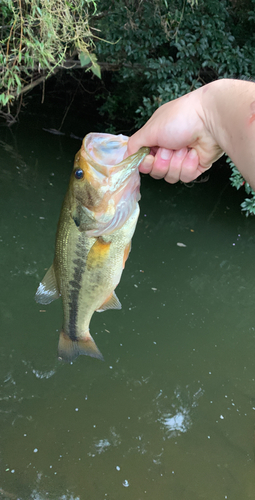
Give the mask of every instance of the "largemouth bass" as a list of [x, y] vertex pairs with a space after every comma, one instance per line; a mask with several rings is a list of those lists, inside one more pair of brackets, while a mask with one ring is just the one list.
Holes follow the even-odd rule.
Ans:
[[34, 299], [41, 304], [47, 304], [61, 296], [63, 304], [64, 320], [59, 339], [58, 350], [59, 358], [69, 362], [73, 361], [78, 355], [87, 355], [101, 359], [103, 357], [90, 334], [89, 329], [90, 320], [95, 311], [101, 312], [108, 309], [120, 309], [121, 305], [114, 291], [120, 280], [123, 269], [130, 250], [132, 237], [134, 233], [139, 213], [140, 181], [138, 166], [149, 151], [149, 148], [142, 148], [135, 154], [123, 160], [126, 151], [128, 138], [122, 135], [115, 136], [109, 134], [91, 133], [84, 138], [81, 149], [76, 155], [69, 185], [63, 204], [57, 229], [54, 261], [38, 288]]

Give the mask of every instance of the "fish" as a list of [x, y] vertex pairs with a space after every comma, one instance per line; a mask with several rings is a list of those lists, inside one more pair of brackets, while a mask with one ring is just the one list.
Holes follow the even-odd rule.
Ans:
[[123, 159], [127, 149], [128, 136], [99, 133], [90, 133], [83, 139], [81, 148], [76, 155], [67, 193], [64, 199], [57, 228], [54, 260], [37, 289], [35, 296], [36, 302], [46, 305], [61, 297], [63, 306], [63, 325], [59, 336], [58, 351], [59, 359], [70, 363], [80, 355], [87, 355], [103, 360], [102, 355], [90, 333], [89, 327], [91, 319], [95, 311], [100, 312], [110, 309], [121, 309], [121, 304], [115, 293], [115, 289], [118, 285], [131, 248], [131, 242], [139, 216], [140, 178], [138, 166], [149, 152], [149, 148], [142, 147], [137, 153]]

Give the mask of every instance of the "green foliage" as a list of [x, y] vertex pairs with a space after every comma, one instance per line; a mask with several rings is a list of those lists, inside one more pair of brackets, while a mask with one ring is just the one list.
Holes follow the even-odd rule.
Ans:
[[227, 164], [228, 162], [232, 171], [230, 178], [231, 185], [234, 187], [238, 190], [243, 187], [244, 187], [246, 194], [250, 195], [250, 197], [245, 199], [241, 204], [241, 208], [243, 212], [244, 211], [246, 216], [253, 215], [255, 214], [255, 193], [254, 191], [249, 184], [242, 176], [233, 163], [230, 158], [227, 158]]
[[[108, 116], [108, 121], [118, 120], [120, 107], [124, 108], [125, 120], [135, 121], [136, 126], [140, 127], [151, 115], [156, 108], [169, 100], [174, 99], [202, 85], [218, 78], [228, 77], [241, 78], [252, 78], [255, 74], [254, 44], [255, 40], [255, 19], [253, 12], [255, 2], [248, 0], [245, 6], [225, 0], [200, 0], [196, 2], [152, 0], [147, 1], [125, 0], [110, 3], [106, 0], [99, 3], [101, 9], [108, 9], [108, 15], [101, 20], [101, 28], [103, 35], [107, 35], [107, 40], [114, 42], [112, 45], [97, 43], [97, 52], [100, 59], [118, 64], [119, 70], [112, 79], [112, 89], [107, 96], [101, 112]], [[120, 85], [123, 92], [118, 92]]]
[[95, 54], [93, 54], [94, 40], [89, 24], [90, 18], [96, 11], [96, 0], [90, 0], [4, 0], [0, 0], [2, 20], [0, 47], [0, 85], [1, 89], [0, 100], [0, 109], [6, 106], [10, 113], [10, 105], [20, 94], [34, 86], [37, 81], [41, 81], [63, 67], [66, 60], [72, 60], [79, 54], [82, 66], [89, 64], [94, 74], [100, 77], [100, 69]]

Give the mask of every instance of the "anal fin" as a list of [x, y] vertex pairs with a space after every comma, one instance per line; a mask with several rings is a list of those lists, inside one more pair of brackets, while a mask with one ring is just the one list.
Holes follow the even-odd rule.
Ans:
[[119, 300], [114, 291], [112, 293], [101, 306], [98, 310], [97, 308], [97, 312], [102, 312], [109, 309], [121, 309], [122, 307], [122, 306]]
[[39, 285], [36, 292], [35, 297], [35, 301], [41, 304], [42, 304], [46, 305], [59, 298], [60, 294], [57, 285], [54, 269], [53, 264], [48, 270], [45, 275], [42, 281]]
[[88, 331], [86, 337], [75, 340], [70, 339], [69, 336], [64, 333], [62, 330], [59, 337], [58, 351], [58, 355], [59, 359], [67, 362], [71, 362], [75, 360], [79, 355], [86, 355], [97, 358], [103, 361], [104, 359], [102, 355]]

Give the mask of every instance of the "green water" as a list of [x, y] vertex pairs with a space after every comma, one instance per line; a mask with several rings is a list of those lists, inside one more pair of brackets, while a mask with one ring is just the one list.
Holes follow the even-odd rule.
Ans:
[[216, 169], [208, 182], [190, 187], [180, 184], [172, 186], [146, 177], [142, 179], [141, 214], [133, 241], [133, 247], [117, 291], [123, 307], [121, 311], [109, 311], [92, 316], [91, 332], [106, 362], [81, 356], [73, 365], [60, 364], [56, 357], [58, 337], [62, 319], [61, 300], [44, 307], [34, 302], [34, 293], [53, 257], [55, 232], [61, 204], [67, 185], [75, 152], [79, 149], [80, 142], [67, 136], [55, 136], [43, 131], [39, 119], [10, 131], [2, 128], [0, 132], [0, 201], [1, 207], [0, 252], [1, 280], [0, 302], [1, 320], [0, 373], [1, 394], [0, 417], [0, 497], [24, 500], [142, 500], [255, 499], [254, 454], [255, 387], [255, 304], [254, 218], [246, 219], [239, 211], [240, 194], [228, 185], [227, 176]]

